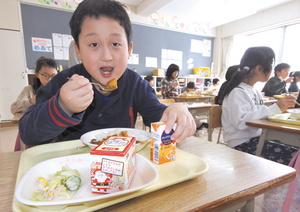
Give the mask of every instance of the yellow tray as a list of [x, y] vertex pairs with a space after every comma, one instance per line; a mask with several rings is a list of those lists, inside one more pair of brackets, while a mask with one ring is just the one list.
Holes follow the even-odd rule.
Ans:
[[292, 118], [291, 117], [290, 113], [284, 113], [282, 114], [277, 114], [269, 116], [268, 115], [268, 119], [269, 119], [276, 122], [285, 123], [289, 124], [300, 125], [300, 120], [299, 120]]
[[[184, 181], [200, 176], [208, 171], [208, 164], [201, 158], [177, 148], [176, 161], [160, 165], [153, 164], [159, 173], [159, 178], [153, 185], [138, 191], [128, 194], [112, 198], [82, 203], [77, 204], [79, 205], [71, 205], [59, 210], [49, 207], [40, 208], [26, 205], [21, 203], [14, 197], [12, 207], [13, 211], [18, 211], [22, 212], [27, 211], [35, 212], [46, 211], [62, 211], [66, 212], [81, 211], [93, 211], [113, 205], [163, 188]], [[82, 142], [79, 140], [72, 141], [62, 142], [42, 145], [25, 150], [21, 155], [17, 178], [15, 188], [16, 188], [23, 175], [33, 166], [41, 162], [53, 158], [84, 153], [88, 153], [92, 150], [89, 147], [76, 149], [83, 146]], [[150, 147], [148, 146], [138, 153], [149, 159], [150, 154]]]

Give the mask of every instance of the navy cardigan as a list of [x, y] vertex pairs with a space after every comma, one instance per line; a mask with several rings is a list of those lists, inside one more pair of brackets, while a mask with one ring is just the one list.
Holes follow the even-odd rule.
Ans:
[[91, 77], [82, 64], [78, 64], [57, 74], [48, 84], [40, 88], [36, 97], [36, 104], [31, 106], [20, 120], [19, 125], [19, 131], [21, 140], [28, 145], [35, 145], [47, 143], [56, 138], [56, 141], [63, 141], [77, 139], [85, 133], [97, 129], [118, 127], [129, 128], [134, 128], [138, 112], [142, 115], [145, 125], [149, 126], [151, 122], [159, 121], [166, 107], [158, 101], [157, 97], [153, 88], [134, 71], [127, 69], [118, 81], [118, 89], [112, 92], [107, 102], [104, 100], [104, 96], [94, 88], [94, 100], [84, 112], [73, 114], [72, 117], [65, 113], [58, 103], [58, 98], [61, 86], [68, 81], [67, 77], [71, 77], [74, 74], [82, 75], [91, 81]]

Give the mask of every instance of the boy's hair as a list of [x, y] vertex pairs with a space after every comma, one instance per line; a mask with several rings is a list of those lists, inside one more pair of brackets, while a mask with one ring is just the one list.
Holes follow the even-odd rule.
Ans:
[[226, 81], [230, 81], [234, 73], [239, 69], [239, 65], [233, 65], [235, 66], [230, 66], [227, 70], [225, 77]]
[[79, 49], [79, 42], [78, 38], [81, 31], [83, 21], [87, 18], [93, 18], [97, 19], [103, 17], [109, 18], [118, 21], [120, 25], [124, 28], [127, 38], [129, 48], [131, 42], [132, 36], [132, 32], [131, 23], [128, 15], [125, 9], [124, 10], [124, 5], [117, 1], [107, 0], [85, 0], [80, 3], [74, 12], [69, 23], [71, 29], [71, 33]]
[[263, 68], [263, 71], [266, 75], [270, 73], [275, 58], [275, 54], [273, 50], [269, 47], [262, 46], [260, 47], [252, 47], [247, 49], [244, 54], [240, 62], [240, 69], [234, 74], [224, 90], [224, 92], [220, 98], [220, 102], [222, 102], [226, 96], [246, 78], [250, 79], [251, 78], [253, 77], [255, 73], [253, 71], [256, 66], [259, 65]]
[[277, 65], [276, 65], [274, 69], [274, 73], [276, 77], [277, 76], [277, 72], [276, 74], [277, 70], [279, 72], [281, 72], [281, 70], [288, 68], [290, 68], [290, 65], [286, 63], [281, 63]]
[[153, 81], [153, 76], [149, 75], [148, 75], [145, 77], [145, 81], [146, 79], [149, 83], [152, 79]]
[[[57, 63], [54, 59], [41, 56], [35, 63], [35, 72], [37, 75], [40, 71], [42, 67], [50, 67], [54, 68], [59, 72], [58, 68], [58, 64]], [[33, 80], [33, 82], [32, 86], [35, 94], [37, 93], [37, 91], [41, 85], [40, 79], [35, 76]]]
[[214, 78], [213, 81], [213, 85], [217, 84], [220, 80], [218, 78]]
[[193, 81], [189, 81], [191, 82], [188, 82], [187, 87], [189, 89], [194, 89], [195, 87], [195, 83]]
[[169, 80], [169, 81], [173, 79], [172, 74], [176, 71], [178, 71], [179, 74], [179, 66], [175, 64], [171, 64], [171, 66], [170, 64], [167, 70], [166, 75], [167, 80]]

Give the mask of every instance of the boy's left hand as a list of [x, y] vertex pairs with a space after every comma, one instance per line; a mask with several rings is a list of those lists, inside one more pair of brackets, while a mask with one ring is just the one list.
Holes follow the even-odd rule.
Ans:
[[183, 140], [187, 137], [194, 135], [194, 134], [196, 130], [196, 124], [193, 117], [190, 113], [185, 105], [178, 103], [173, 103], [165, 110], [160, 121], [162, 121], [166, 122], [166, 130], [165, 128], [166, 134], [170, 132], [174, 124], [177, 123], [177, 127], [176, 127], [175, 131], [171, 137], [172, 140], [176, 140], [176, 142], [179, 142]]

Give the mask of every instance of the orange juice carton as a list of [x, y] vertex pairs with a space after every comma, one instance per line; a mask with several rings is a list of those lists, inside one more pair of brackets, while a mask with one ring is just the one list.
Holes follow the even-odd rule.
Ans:
[[150, 155], [150, 160], [159, 165], [162, 164], [173, 161], [175, 161], [176, 157], [176, 144], [175, 140], [171, 140], [171, 136], [174, 132], [176, 128], [177, 124], [175, 123], [170, 133], [168, 135], [165, 131], [166, 123], [164, 122], [154, 122], [156, 123], [151, 123], [151, 141], [150, 148], [151, 146]]
[[136, 171], [136, 155], [135, 148], [136, 138], [134, 137], [110, 136], [103, 142], [95, 148], [90, 152], [90, 160], [91, 164], [90, 168], [91, 182], [91, 188], [93, 193], [107, 194], [128, 189], [131, 183], [133, 178]]

